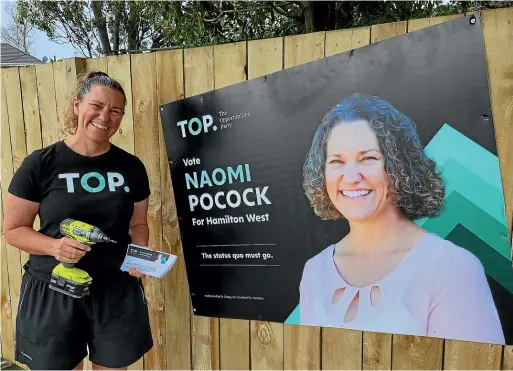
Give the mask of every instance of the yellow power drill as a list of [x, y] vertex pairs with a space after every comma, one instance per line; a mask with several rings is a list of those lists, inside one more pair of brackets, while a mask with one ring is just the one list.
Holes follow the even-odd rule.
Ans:
[[[51, 280], [49, 287], [54, 290], [75, 298], [80, 298], [89, 294], [89, 288], [92, 282], [92, 277], [86, 272], [73, 266], [75, 264], [62, 262], [56, 266], [52, 272]], [[78, 241], [88, 246], [91, 246], [99, 242], [106, 242], [117, 243], [107, 236], [98, 228], [92, 225], [79, 221], [68, 218], [60, 223], [60, 231], [62, 235]]]

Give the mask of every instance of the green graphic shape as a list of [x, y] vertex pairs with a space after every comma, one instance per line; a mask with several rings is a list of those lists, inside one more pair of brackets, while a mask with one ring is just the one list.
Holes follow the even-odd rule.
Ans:
[[[510, 293], [513, 294], [513, 276], [511, 252], [508, 234], [500, 169], [498, 157], [488, 151], [447, 124], [445, 123], [425, 148], [425, 155], [434, 160], [446, 186], [444, 206], [439, 216], [435, 218], [424, 218], [414, 221], [429, 232], [437, 234], [440, 238], [445, 238], [473, 253], [483, 264], [486, 274], [494, 279]], [[300, 307], [298, 304], [285, 321], [286, 324], [300, 324]]]
[[[448, 240], [459, 246], [466, 246], [482, 263], [485, 268], [485, 271], [497, 282], [506, 289], [509, 293], [513, 293], [513, 281], [511, 278], [511, 266], [510, 262], [497, 252], [491, 251], [488, 248], [487, 243], [480, 239], [463, 225], [458, 225], [445, 237]], [[489, 269], [494, 266], [497, 269]]]

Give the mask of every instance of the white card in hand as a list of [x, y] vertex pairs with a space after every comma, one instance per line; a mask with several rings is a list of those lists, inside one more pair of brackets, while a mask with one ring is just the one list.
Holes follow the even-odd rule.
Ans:
[[133, 244], [129, 244], [125, 258], [120, 269], [127, 272], [130, 267], [136, 267], [142, 274], [154, 277], [161, 278], [172, 268], [176, 261], [177, 256], [172, 254], [166, 253], [159, 251], [151, 250], [145, 247]]

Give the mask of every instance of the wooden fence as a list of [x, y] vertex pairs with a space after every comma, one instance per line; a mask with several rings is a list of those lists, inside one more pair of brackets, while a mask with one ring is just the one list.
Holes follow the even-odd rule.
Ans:
[[[129, 368], [136, 369], [423, 369], [513, 369], [513, 348], [428, 338], [325, 328], [304, 327], [264, 322], [200, 317], [192, 315], [173, 194], [158, 109], [159, 104], [194, 95], [362, 46], [453, 19], [451, 16], [376, 25], [369, 27], [186, 49], [88, 59], [74, 58], [38, 66], [3, 69], [1, 75], [1, 196], [4, 202], [10, 178], [28, 153], [63, 138], [58, 113], [67, 106], [78, 73], [86, 68], [104, 70], [121, 82], [126, 90], [129, 102], [127, 112], [120, 130], [113, 140], [116, 144], [140, 157], [147, 168], [152, 190], [149, 209], [150, 243], [157, 248], [179, 255], [181, 259], [165, 279], [146, 281], [155, 346], [149, 354]], [[513, 8], [481, 12], [493, 110], [509, 225], [513, 211], [513, 43]], [[20, 296], [20, 283], [26, 254], [7, 244], [1, 235], [1, 349], [3, 358], [13, 360], [15, 319]]]

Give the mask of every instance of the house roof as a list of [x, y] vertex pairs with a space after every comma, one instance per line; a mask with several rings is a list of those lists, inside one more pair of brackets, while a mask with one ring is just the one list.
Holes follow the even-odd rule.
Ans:
[[39, 64], [43, 63], [42, 61], [19, 49], [9, 44], [5, 43], [1, 43], [1, 51], [0, 49], [1, 57], [1, 63], [0, 63], [2, 67], [19, 66]]

